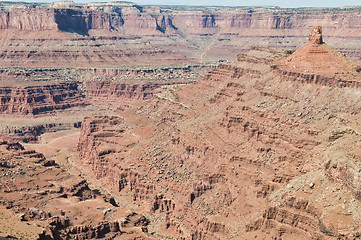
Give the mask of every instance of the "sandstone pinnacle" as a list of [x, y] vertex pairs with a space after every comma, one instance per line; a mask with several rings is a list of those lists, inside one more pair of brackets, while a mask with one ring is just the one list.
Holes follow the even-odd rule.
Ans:
[[342, 76], [343, 80], [347, 80], [352, 82], [356, 80], [356, 75], [359, 68], [359, 63], [348, 58], [323, 42], [322, 35], [322, 26], [315, 26], [309, 36], [309, 42], [298, 49], [288, 57], [281, 59], [275, 60], [275, 65], [279, 65], [280, 69], [304, 74], [308, 74], [310, 73], [334, 79], [335, 77], [339, 80], [338, 73], [343, 73], [353, 72], [347, 76]]
[[313, 44], [321, 44], [323, 43], [322, 34], [322, 26], [315, 26], [311, 32], [311, 34], [309, 36], [309, 42], [311, 42]]

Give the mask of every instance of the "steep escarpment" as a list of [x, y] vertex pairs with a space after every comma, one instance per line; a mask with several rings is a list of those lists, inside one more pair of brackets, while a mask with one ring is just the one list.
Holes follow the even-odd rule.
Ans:
[[[198, 239], [240, 239], [263, 238], [288, 239], [353, 239], [359, 237], [361, 210], [358, 162], [361, 156], [359, 150], [360, 88], [344, 85], [320, 84], [316, 81], [290, 81], [274, 69], [274, 61], [281, 61], [286, 52], [277, 49], [257, 48], [238, 56], [236, 61], [221, 66], [207, 74], [204, 79], [193, 85], [179, 86], [171, 91], [178, 98], [160, 97], [171, 93], [169, 87], [161, 90], [166, 92], [158, 95], [144, 103], [126, 109], [117, 116], [102, 116], [86, 118], [83, 123], [78, 148], [80, 152], [80, 164], [97, 180], [105, 183], [114, 194], [129, 197], [145, 208], [151, 222], [157, 226], [148, 230], [159, 239], [173, 238]], [[315, 72], [321, 76], [323, 72], [315, 63]]]
[[[36, 30], [57, 30], [76, 33], [83, 35], [88, 35], [90, 30], [106, 30], [117, 29], [125, 26], [125, 28], [137, 28], [152, 29], [156, 34], [157, 28], [157, 23], [155, 19], [148, 15], [142, 16], [141, 11], [141, 7], [134, 4], [121, 3], [105, 4], [90, 4], [87, 6], [76, 5], [72, 2], [57, 2], [47, 6], [34, 4], [13, 4], [11, 3], [3, 4], [3, 8], [0, 14], [0, 29]], [[129, 23], [125, 24], [122, 15], [129, 17]]]
[[[132, 65], [136, 61], [140, 65], [146, 65], [155, 60], [158, 64], [181, 63], [190, 62], [181, 54], [172, 50], [172, 48], [164, 48], [157, 46], [147, 46], [148, 41], [140, 37], [145, 36], [152, 36], [156, 39], [158, 35], [162, 35], [167, 24], [166, 18], [163, 19], [158, 8], [159, 17], [152, 17], [150, 13], [143, 13], [142, 8], [135, 4], [124, 3], [77, 5], [69, 3], [56, 3], [51, 5], [13, 4], [2, 4], [2, 10], [0, 14], [0, 36], [2, 40], [0, 57], [3, 62], [2, 66], [41, 67], [102, 67], [113, 67], [121, 65]], [[161, 18], [158, 25], [158, 18]]]
[[[19, 143], [0, 142], [0, 149], [1, 160], [0, 167], [2, 174], [0, 182], [0, 214], [9, 218], [1, 218], [0, 233], [9, 238], [52, 239], [79, 239], [98, 238], [115, 239], [121, 236], [125, 238], [138, 237], [144, 239], [149, 239], [146, 233], [148, 221], [143, 215], [120, 208], [112, 197], [91, 186], [86, 180], [61, 168], [54, 160], [46, 159], [43, 154], [25, 148]], [[119, 217], [112, 217], [113, 213]]]
[[88, 96], [96, 98], [106, 98], [110, 100], [133, 99], [138, 99], [142, 100], [148, 98], [153, 95], [155, 89], [157, 89], [164, 84], [150, 83], [120, 83], [108, 81], [92, 81], [87, 83], [87, 90]]
[[81, 78], [85, 80], [86, 91], [89, 97], [96, 98], [106, 98], [112, 100], [135, 99], [143, 100], [149, 98], [154, 94], [156, 89], [170, 85], [183, 84], [190, 84], [202, 78], [206, 72], [215, 67], [215, 64], [206, 64], [202, 65], [185, 65], [165, 67], [158, 67], [154, 68], [150, 67], [145, 67], [137, 69], [120, 69], [122, 68], [106, 69], [95, 68], [89, 69], [83, 69], [79, 71]]
[[[71, 9], [64, 8], [66, 9], [54, 9], [54, 17], [57, 28], [61, 31], [70, 32], [74, 32], [83, 35], [88, 35], [90, 29], [99, 29], [110, 30], [112, 26], [111, 25], [111, 20], [109, 15], [103, 12], [92, 11], [90, 12], [86, 11], [82, 11], [82, 9]], [[114, 24], [117, 25], [121, 24], [122, 20], [119, 15], [118, 19], [114, 16], [112, 20], [118, 22]]]
[[0, 109], [3, 114], [33, 115], [36, 115], [44, 113], [52, 112], [56, 110], [65, 109], [72, 107], [85, 105], [86, 103], [83, 93], [78, 88], [78, 82], [65, 82], [63, 83], [56, 83], [48, 85], [28, 86], [1, 87], [0, 92], [0, 96], [1, 100]]
[[29, 125], [24, 124], [23, 126], [18, 126], [0, 125], [0, 136], [3, 140], [7, 140], [9, 142], [23, 142], [27, 143], [32, 142], [38, 142], [39, 136], [47, 132], [54, 132], [74, 129], [75, 128], [80, 128], [82, 122], [76, 121], [75, 122], [53, 123], [48, 123]]
[[[92, 3], [84, 5], [77, 5], [72, 2], [56, 2], [49, 5], [2, 3], [0, 29], [38, 30], [57, 30], [73, 32], [88, 35], [91, 30], [120, 30], [131, 31], [137, 29], [142, 29], [146, 31], [137, 34], [151, 33], [147, 30], [153, 30], [152, 34], [170, 33], [174, 34], [178, 30], [193, 33], [200, 33], [206, 30], [221, 28], [221, 32], [254, 29], [278, 30], [283, 29], [299, 29], [312, 26], [314, 22], [321, 24], [328, 30], [337, 28], [356, 29], [361, 26], [359, 9], [330, 9], [318, 10], [324, 14], [318, 17], [317, 12], [305, 10], [288, 11], [271, 8], [248, 9], [236, 8], [229, 9], [225, 8], [207, 8], [194, 10], [190, 8], [182, 11], [170, 9], [164, 9], [154, 6], [141, 6], [131, 2], [97, 3]], [[348, 22], [350, 18], [343, 18], [347, 15], [353, 18], [352, 23]]]
[[49, 5], [43, 4], [17, 4], [5, 3], [1, 4], [0, 21], [0, 61], [3, 66], [36, 67], [113, 67], [135, 65], [158, 65], [213, 62], [222, 59], [233, 60], [235, 52], [244, 52], [255, 46], [282, 47], [295, 49], [305, 43], [310, 28], [317, 24], [322, 25], [327, 32], [324, 37], [331, 46], [356, 59], [360, 59], [359, 45], [361, 17], [359, 8], [339, 9], [300, 9], [296, 10], [269, 8], [246, 9], [242, 8], [217, 8], [177, 9], [148, 6], [141, 6], [131, 3], [94, 3], [79, 5], [69, 2], [62, 2]]
[[35, 8], [31, 6], [26, 6], [16, 5], [8, 6], [4, 5], [8, 8], [0, 12], [0, 29], [7, 29], [30, 30], [57, 30], [57, 25], [54, 21], [54, 14], [51, 9], [47, 9]]
[[307, 83], [313, 83], [330, 86], [347, 87], [361, 88], [360, 76], [361, 77], [359, 69], [360, 65], [359, 63], [351, 60], [333, 49], [323, 42], [322, 30], [322, 26], [315, 26], [309, 37], [309, 42], [297, 50], [286, 58], [275, 60], [274, 63], [273, 70], [281, 75], [284, 79], [304, 82]]

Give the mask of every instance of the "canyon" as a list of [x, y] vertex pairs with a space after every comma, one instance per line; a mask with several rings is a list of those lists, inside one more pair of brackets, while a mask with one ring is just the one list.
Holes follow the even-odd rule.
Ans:
[[69, 2], [59, 2], [48, 5], [37, 4], [2, 3], [0, 15], [0, 62], [3, 67], [109, 67], [144, 65], [162, 65], [207, 62], [212, 62], [220, 60], [234, 60], [234, 53], [245, 52], [256, 46], [287, 48], [295, 49], [306, 43], [307, 32], [315, 25], [322, 25], [325, 31], [324, 39], [336, 49], [353, 58], [360, 59], [361, 55], [359, 48], [360, 40], [361, 13], [360, 8], [295, 9], [261, 8], [225, 8], [220, 7], [188, 8], [145, 6], [125, 2], [111, 3], [92, 3], [79, 5]]
[[0, 181], [0, 238], [35, 239], [186, 239], [200, 240], [247, 239], [355, 239], [361, 238], [361, 166], [360, 162], [361, 58], [360, 42], [361, 12], [360, 7], [308, 9], [283, 9], [275, 7], [229, 7], [142, 6], [128, 2], [76, 4], [72, 2], [57, 2], [50, 4], [22, 3], [0, 3], [0, 10]]
[[[78, 146], [80, 161], [98, 181], [103, 182], [117, 195], [130, 195], [154, 215], [163, 215], [162, 230], [156, 234], [156, 239], [174, 238], [179, 239], [251, 239], [255, 238], [278, 239], [353, 239], [359, 237], [360, 200], [358, 124], [360, 106], [358, 86], [341, 86], [336, 82], [300, 81], [298, 74], [287, 74], [274, 70], [284, 53], [282, 50], [259, 48], [238, 56], [238, 61], [221, 65], [195, 84], [180, 86], [173, 92], [179, 96], [178, 101], [159, 97], [151, 99], [150, 103], [127, 109], [116, 116], [97, 116], [84, 119]], [[326, 45], [314, 45], [310, 42], [311, 47], [326, 47]], [[288, 58], [299, 56], [298, 50]], [[306, 52], [305, 59], [310, 54], [325, 54]], [[323, 69], [315, 70], [317, 74], [322, 74]], [[350, 74], [360, 74], [356, 70]]]

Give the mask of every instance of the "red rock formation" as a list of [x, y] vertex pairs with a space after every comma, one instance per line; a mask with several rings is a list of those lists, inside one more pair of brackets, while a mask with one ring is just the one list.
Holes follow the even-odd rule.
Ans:
[[[170, 101], [165, 98], [153, 98], [142, 106], [122, 112], [120, 117], [94, 117], [85, 119], [79, 144], [81, 166], [91, 170], [97, 179], [107, 184], [117, 195], [130, 196], [153, 214], [164, 220], [159, 225], [164, 237], [191, 239], [250, 239], [254, 238], [299, 239], [317, 238], [322, 239], [352, 239], [359, 235], [360, 227], [359, 175], [356, 162], [359, 157], [358, 113], [361, 108], [359, 90], [348, 86], [340, 87], [330, 84], [309, 84], [305, 81], [284, 81], [284, 76], [273, 67], [273, 59], [283, 57], [284, 52], [272, 49], [258, 48], [237, 57], [238, 61], [223, 65], [207, 74], [203, 80], [193, 85], [182, 86], [174, 93], [179, 95], [178, 101]], [[304, 77], [300, 72], [297, 78]]]
[[154, 89], [158, 88], [165, 84], [149, 83], [138, 83], [140, 84], [132, 83], [121, 83], [109, 81], [91, 81], [86, 83], [88, 96], [96, 98], [105, 98], [110, 100], [133, 99], [138, 99], [142, 100], [150, 97], [154, 94]]
[[[31, 5], [9, 4], [3, 3], [0, 15], [0, 61], [2, 66], [39, 67], [75, 67], [116, 67], [120, 65], [158, 65], [214, 61], [221, 59], [234, 59], [234, 52], [249, 50], [255, 46], [287, 47], [294, 48], [304, 43], [309, 30], [315, 24], [322, 25], [327, 34], [324, 38], [333, 46], [350, 56], [359, 59], [361, 55], [358, 49], [360, 34], [358, 30], [361, 24], [360, 12], [358, 8], [346, 10], [293, 11], [272, 9], [218, 9], [207, 8], [196, 11], [165, 9], [157, 7], [144, 7], [130, 3], [103, 3], [83, 5], [67, 4], [39, 5]], [[340, 37], [340, 31], [348, 34]], [[137, 41], [137, 48], [132, 44]], [[344, 38], [349, 39], [345, 45]], [[187, 41], [182, 39], [189, 39], [192, 44]]]
[[310, 35], [309, 36], [309, 42], [311, 42], [313, 44], [323, 44], [322, 31], [322, 26], [315, 26], [312, 31]]
[[[172, 31], [183, 28], [189, 31], [201, 31], [201, 29], [208, 29], [220, 27], [225, 30], [248, 29], [289, 29], [309, 27], [313, 25], [304, 25], [305, 23], [310, 24], [316, 20], [323, 24], [325, 29], [334, 29], [333, 23], [337, 21], [338, 27], [345, 28], [355, 29], [360, 26], [359, 9], [350, 9], [354, 21], [351, 25], [343, 16], [351, 14], [346, 14], [342, 11], [323, 11], [324, 17], [320, 20], [317, 12], [289, 12], [267, 9], [248, 11], [241, 9], [231, 9], [209, 10], [210, 14], [205, 13], [208, 9], [196, 11], [182, 11], [164, 10], [157, 7], [145, 7], [130, 3], [93, 3], [83, 6], [72, 4], [60, 4], [55, 3], [48, 6], [38, 6], [14, 4], [2, 4], [3, 11], [0, 16], [0, 29], [7, 29], [32, 30], [60, 30], [80, 32], [86, 31], [87, 34], [90, 29], [101, 30], [111, 30], [111, 28], [120, 29], [118, 28], [151, 30], [160, 33], [166, 31]], [[146, 31], [144, 33], [151, 33]], [[144, 34], [140, 32], [137, 34]]]
[[[96, 178], [100, 180], [108, 182], [108, 187], [117, 192], [123, 192], [132, 194], [133, 198], [136, 199], [141, 200], [145, 198], [150, 198], [154, 188], [154, 186], [143, 183], [138, 171], [134, 169], [125, 162], [118, 162], [118, 158], [123, 158], [132, 147], [133, 144], [131, 142], [135, 140], [129, 128], [124, 123], [124, 119], [114, 116], [97, 116], [95, 117], [86, 117], [83, 122], [82, 125], [78, 148], [80, 156], [85, 166], [90, 166]], [[115, 142], [110, 139], [115, 139], [122, 138], [125, 142]], [[117, 167], [112, 167], [116, 165]]]
[[82, 226], [72, 226], [67, 229], [66, 232], [69, 235], [76, 236], [77, 239], [96, 239], [103, 238], [109, 233], [119, 233], [116, 235], [120, 236], [121, 235], [120, 226], [119, 222], [105, 222], [107, 223], [102, 223], [98, 225], [94, 226], [90, 225]]
[[70, 123], [54, 123], [38, 124], [26, 126], [0, 126], [0, 135], [2, 139], [11, 142], [19, 142], [19, 141], [27, 143], [31, 142], [34, 143], [38, 141], [38, 137], [42, 134], [48, 132], [53, 132], [72, 129], [76, 128], [80, 128], [82, 122], [74, 122]]
[[[137, 237], [143, 239], [149, 239], [145, 233], [149, 222], [143, 215], [135, 213], [124, 213], [122, 208], [118, 213], [119, 209], [113, 198], [97, 189], [77, 174], [75, 175], [66, 170], [61, 168], [52, 160], [47, 160], [44, 155], [32, 150], [27, 150], [19, 143], [0, 142], [0, 154], [1, 158], [0, 167], [2, 176], [0, 180], [0, 213], [4, 214], [4, 208], [20, 216], [13, 222], [1, 223], [0, 231], [6, 231], [8, 237], [25, 237], [29, 235], [17, 235], [19, 230], [26, 231], [18, 228], [19, 224], [25, 222], [32, 227], [32, 231], [40, 227], [41, 231], [38, 238], [33, 234], [32, 239], [89, 239], [93, 238], [108, 239]], [[121, 218], [111, 217], [112, 214], [120, 214]], [[14, 230], [10, 226], [16, 226]]]
[[7, 11], [0, 12], [0, 29], [7, 29], [30, 30], [57, 30], [57, 25], [54, 19], [54, 11], [51, 9], [36, 8], [32, 8], [24, 6], [15, 6], [17, 5], [9, 7], [11, 8]]
[[359, 65], [358, 63], [347, 58], [343, 55], [325, 44], [322, 39], [322, 26], [315, 26], [312, 31], [309, 37], [309, 42], [286, 58], [276, 59], [272, 68], [281, 75], [284, 79], [309, 83], [320, 84], [326, 86], [350, 87], [361, 88], [361, 83], [358, 78], [361, 76], [359, 72], [357, 72]]
[[62, 83], [56, 83], [49, 85], [32, 86], [22, 87], [0, 87], [0, 96], [1, 100], [0, 109], [1, 112], [7, 114], [32, 115], [36, 115], [56, 111], [54, 110], [64, 109], [76, 106], [86, 105], [83, 93], [78, 88], [78, 83], [74, 82], [66, 82]]

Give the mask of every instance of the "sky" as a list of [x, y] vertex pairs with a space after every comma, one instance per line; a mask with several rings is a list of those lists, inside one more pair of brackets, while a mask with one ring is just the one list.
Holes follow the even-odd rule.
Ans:
[[[140, 5], [178, 5], [215, 6], [277, 6], [285, 8], [311, 7], [330, 7], [353, 6], [361, 6], [361, 0], [128, 0], [126, 1], [134, 2]], [[72, 0], [77, 3], [98, 2], [110, 2], [113, 0]], [[52, 2], [58, 0], [20, 0], [18, 1], [33, 2]]]
[[170, 5], [196, 5], [200, 6], [202, 5], [225, 6], [277, 6], [286, 8], [303, 7], [335, 7], [361, 5], [361, 0], [195, 0], [135, 0], [133, 1], [137, 3], [143, 5], [151, 4]]

